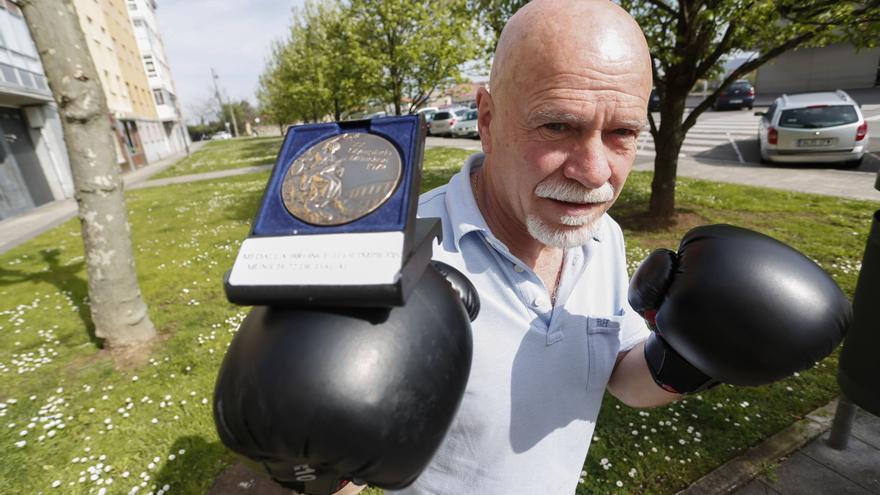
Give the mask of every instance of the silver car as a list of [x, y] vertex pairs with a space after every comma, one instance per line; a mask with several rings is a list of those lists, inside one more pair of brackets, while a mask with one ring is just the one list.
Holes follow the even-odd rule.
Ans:
[[451, 132], [454, 137], [479, 137], [478, 126], [477, 127], [478, 111], [476, 110], [469, 110], [462, 119], [456, 121], [452, 126]]
[[470, 109], [461, 108], [441, 110], [434, 114], [433, 118], [428, 127], [428, 133], [433, 136], [446, 136], [451, 135], [452, 127], [455, 123], [466, 115], [469, 110]]
[[849, 168], [855, 168], [859, 166], [867, 150], [869, 140], [867, 123], [856, 102], [845, 92], [838, 90], [834, 92], [824, 92], [784, 95], [776, 99], [766, 112], [755, 112], [761, 117], [759, 129], [759, 145], [762, 162], [801, 163], [840, 163]]

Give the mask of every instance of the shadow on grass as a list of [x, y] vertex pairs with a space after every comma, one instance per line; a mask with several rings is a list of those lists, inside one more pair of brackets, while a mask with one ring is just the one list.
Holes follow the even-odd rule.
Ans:
[[86, 280], [80, 276], [84, 265], [84, 261], [63, 266], [58, 259], [61, 251], [57, 249], [46, 249], [39, 252], [46, 264], [47, 269], [39, 272], [30, 272], [18, 270], [11, 270], [0, 266], [0, 284], [8, 284], [20, 282], [45, 283], [55, 286], [59, 292], [69, 292], [72, 300], [77, 304], [79, 317], [88, 334], [90, 341], [97, 347], [101, 347], [103, 341], [96, 337], [94, 325], [86, 299], [88, 295], [88, 285]]
[[[153, 479], [148, 483], [147, 488], [156, 485], [155, 489], [142, 491], [147, 492], [161, 490], [165, 485], [169, 485], [172, 493], [199, 495], [204, 494], [214, 481], [214, 476], [220, 472], [230, 459], [230, 455], [224, 446], [217, 440], [209, 442], [200, 436], [190, 435], [177, 438], [164, 457], [159, 463], [162, 467]], [[206, 480], [206, 476], [212, 479]]]

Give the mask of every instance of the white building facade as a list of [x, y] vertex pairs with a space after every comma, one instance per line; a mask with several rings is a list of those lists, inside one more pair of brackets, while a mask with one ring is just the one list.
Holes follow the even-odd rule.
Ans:
[[880, 47], [868, 48], [858, 50], [852, 45], [844, 42], [821, 47], [803, 48], [786, 52], [758, 69], [755, 87], [759, 93], [790, 93], [820, 91], [840, 89], [847, 90], [880, 87]]
[[155, 12], [158, 7], [157, 0], [126, 0], [129, 15], [135, 35], [136, 40], [162, 127], [163, 139], [144, 145], [148, 163], [185, 150], [189, 143], [189, 139], [185, 124], [176, 95], [176, 91], [170, 67], [160, 33]]
[[12, 0], [0, 0], [0, 220], [18, 215], [43, 204], [73, 196], [73, 182], [60, 119], [35, 46], [19, 7]]

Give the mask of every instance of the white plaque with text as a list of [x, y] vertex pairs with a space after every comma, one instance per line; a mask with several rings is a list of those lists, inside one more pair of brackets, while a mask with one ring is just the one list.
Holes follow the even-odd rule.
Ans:
[[229, 278], [229, 284], [242, 286], [337, 285], [371, 285], [392, 284], [397, 281], [402, 265], [402, 256], [404, 237], [403, 232], [382, 232], [378, 233], [360, 233], [305, 235], [278, 237], [255, 237], [246, 239], [242, 244]]

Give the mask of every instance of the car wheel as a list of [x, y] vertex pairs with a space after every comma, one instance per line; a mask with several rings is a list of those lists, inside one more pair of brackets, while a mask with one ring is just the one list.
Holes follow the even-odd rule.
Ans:
[[842, 163], [842, 168], [853, 169], [857, 168], [862, 164], [864, 157], [864, 156], [863, 156], [856, 160], [854, 160], [846, 161]]

